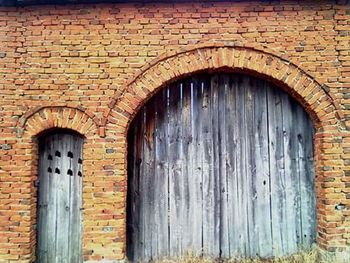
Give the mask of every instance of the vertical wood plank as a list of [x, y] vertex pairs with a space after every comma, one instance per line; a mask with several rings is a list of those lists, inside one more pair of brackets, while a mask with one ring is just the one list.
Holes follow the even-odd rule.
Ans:
[[141, 112], [140, 131], [141, 140], [140, 143], [141, 148], [140, 149], [141, 154], [140, 155], [140, 193], [140, 219], [139, 223], [140, 227], [139, 234], [140, 235], [139, 240], [140, 240], [139, 247], [140, 251], [139, 252], [139, 257], [147, 260], [147, 244], [145, 243], [149, 241], [145, 239], [147, 228], [146, 223], [147, 225], [146, 210], [146, 206], [145, 202], [147, 197], [147, 193], [148, 189], [146, 187], [147, 177], [145, 173], [147, 168], [147, 162], [145, 154], [145, 149], [146, 145], [145, 138], [145, 126], [146, 112], [144, 107]]
[[[83, 151], [83, 146], [84, 142], [83, 138], [79, 138], [77, 146], [78, 147], [77, 151], [79, 151], [78, 168], [77, 167], [79, 179], [78, 177], [77, 180], [77, 191], [79, 191], [79, 197], [78, 195], [77, 205], [76, 209], [80, 209], [77, 212], [78, 215], [76, 219], [78, 227], [77, 226], [76, 235], [77, 235], [79, 239], [78, 241], [78, 245], [76, 245], [77, 250], [76, 248], [75, 254], [76, 253], [78, 258], [76, 262], [83, 262], [83, 254], [82, 256], [83, 243], [82, 238], [83, 240], [83, 225], [82, 223], [84, 218], [83, 217], [83, 178], [84, 174], [83, 163], [84, 158]], [[79, 172], [81, 172], [81, 176], [79, 176]]]
[[238, 123], [236, 107], [237, 85], [237, 78], [229, 77], [228, 80], [227, 93], [226, 97], [227, 101], [225, 105], [226, 107], [226, 126], [225, 126], [227, 146], [227, 153], [226, 157], [227, 161], [227, 172], [226, 179], [227, 177], [228, 198], [227, 202], [228, 218], [228, 228], [229, 250], [229, 258], [235, 258], [240, 256], [239, 251], [240, 232], [241, 230], [238, 222], [240, 216], [238, 213], [238, 208], [240, 207], [240, 203], [238, 201], [238, 176], [236, 168], [237, 166], [237, 131]]
[[246, 205], [247, 221], [245, 222], [247, 230], [246, 256], [253, 256], [257, 255], [256, 246], [256, 233], [254, 228], [256, 227], [255, 221], [254, 196], [255, 192], [256, 168], [256, 161], [254, 155], [256, 147], [255, 142], [254, 135], [255, 131], [254, 120], [254, 96], [255, 96], [252, 84], [252, 79], [247, 76], [243, 76], [243, 87], [245, 91], [245, 103], [246, 103], [244, 115], [244, 136], [245, 168], [246, 194], [243, 196], [245, 200]]
[[292, 109], [291, 106], [291, 102], [288, 95], [285, 93], [281, 94], [282, 104], [283, 105], [282, 110], [283, 119], [282, 123], [283, 127], [283, 140], [282, 140], [284, 152], [284, 177], [285, 205], [284, 209], [286, 213], [286, 217], [284, 221], [284, 238], [286, 241], [286, 253], [290, 254], [298, 249], [298, 245], [300, 237], [300, 213], [299, 204], [300, 200], [299, 195], [299, 187], [298, 174], [296, 164], [296, 132]]
[[57, 136], [52, 136], [51, 140], [53, 160], [52, 174], [49, 178], [49, 186], [50, 192], [49, 196], [48, 209], [47, 221], [48, 221], [47, 227], [48, 239], [48, 262], [56, 262], [56, 249], [57, 227], [57, 196], [56, 192], [57, 186], [57, 175], [55, 170], [60, 167], [59, 159], [55, 156], [55, 152], [58, 146], [57, 140]]
[[248, 222], [248, 199], [246, 198], [248, 195], [247, 168], [247, 162], [246, 145], [247, 147], [246, 136], [247, 127], [246, 118], [246, 113], [247, 91], [244, 85], [244, 77], [238, 75], [237, 81], [237, 85], [236, 87], [237, 91], [235, 99], [237, 115], [236, 124], [237, 151], [235, 156], [237, 165], [237, 184], [238, 182], [237, 191], [237, 214], [238, 218], [237, 222], [238, 242], [238, 248], [239, 254], [245, 256], [249, 254], [249, 247]]
[[140, 178], [142, 158], [142, 148], [143, 134], [142, 136], [143, 128], [143, 111], [141, 110], [135, 118], [133, 123], [138, 124], [134, 126], [133, 133], [129, 136], [133, 139], [129, 143], [129, 156], [132, 156], [133, 159], [129, 159], [132, 170], [128, 172], [129, 181], [128, 182], [128, 196], [131, 203], [128, 203], [128, 218], [131, 225], [127, 226], [132, 229], [128, 236], [131, 240], [128, 244], [128, 255], [130, 260], [136, 260], [141, 257], [142, 250], [140, 248], [141, 244], [141, 235], [140, 231], [141, 227], [140, 221], [141, 213], [140, 204], [141, 200]]
[[218, 154], [217, 152], [218, 160], [218, 169], [220, 181], [219, 187], [220, 201], [219, 199], [220, 215], [219, 220], [220, 230], [219, 234], [220, 242], [220, 251], [219, 256], [222, 258], [230, 258], [229, 230], [228, 209], [229, 204], [228, 195], [228, 189], [227, 166], [228, 161], [227, 158], [227, 144], [232, 143], [231, 138], [226, 137], [227, 130], [226, 129], [226, 122], [227, 118], [226, 115], [231, 113], [226, 111], [226, 104], [229, 103], [226, 98], [229, 82], [229, 75], [219, 75], [218, 105], [218, 124], [217, 122], [218, 130]]
[[[74, 148], [74, 139], [69, 137], [69, 141], [67, 143], [67, 149], [68, 153], [65, 157], [68, 163], [67, 164], [67, 169], [66, 176], [68, 179], [68, 196], [69, 194], [68, 202], [69, 212], [68, 210], [69, 215], [68, 216], [69, 220], [68, 233], [71, 234], [76, 227], [75, 216], [76, 218], [76, 213], [75, 209], [76, 203], [76, 195], [78, 191], [74, 190], [76, 186], [74, 180], [74, 175], [73, 170], [75, 170], [73, 166], [74, 166], [73, 158], [76, 157], [76, 152]], [[78, 244], [77, 243], [75, 239], [77, 237], [70, 235], [68, 239], [68, 249], [67, 254], [68, 262], [71, 262], [72, 259], [73, 261], [74, 253], [72, 250], [73, 245], [74, 246]]]
[[182, 224], [181, 245], [183, 253], [194, 252], [192, 244], [192, 237], [194, 234], [192, 227], [195, 227], [192, 223], [193, 219], [196, 215], [197, 211], [194, 210], [195, 200], [195, 183], [193, 173], [193, 169], [192, 150], [193, 146], [192, 125], [192, 110], [191, 106], [192, 100], [191, 83], [191, 79], [187, 79], [187, 80], [183, 82], [182, 91], [182, 116], [181, 120], [182, 132], [182, 146], [183, 172], [182, 174], [183, 178], [181, 188], [182, 186], [182, 210], [180, 220]]
[[211, 136], [212, 141], [211, 172], [210, 176], [211, 186], [213, 193], [213, 209], [212, 207], [213, 214], [209, 215], [211, 218], [213, 226], [211, 226], [212, 230], [211, 247], [209, 251], [209, 255], [216, 257], [220, 257], [220, 228], [221, 206], [220, 202], [221, 194], [220, 195], [221, 189], [220, 159], [220, 145], [219, 122], [220, 115], [219, 108], [219, 104], [222, 103], [219, 99], [219, 92], [221, 88], [219, 81], [219, 74], [214, 74], [211, 79], [211, 118], [212, 133]]
[[67, 173], [69, 166], [67, 160], [68, 148], [68, 144], [70, 139], [70, 135], [61, 134], [57, 134], [57, 150], [61, 156], [56, 156], [58, 163], [58, 168], [60, 171], [60, 173], [55, 173], [57, 185], [56, 192], [57, 204], [56, 241], [56, 262], [67, 262], [68, 251], [69, 229], [69, 209], [70, 211], [69, 202], [69, 176]]
[[202, 131], [203, 109], [202, 111], [203, 99], [202, 92], [205, 80], [203, 76], [196, 78], [191, 78], [192, 84], [192, 96], [191, 109], [192, 121], [191, 126], [192, 142], [189, 154], [192, 161], [192, 180], [193, 186], [191, 192], [193, 199], [192, 210], [192, 214], [190, 217], [190, 229], [192, 229], [192, 246], [193, 251], [196, 255], [200, 256], [202, 252], [202, 242], [203, 232], [202, 234], [203, 220], [202, 214], [203, 208], [203, 164], [202, 166], [203, 158], [203, 140]]
[[70, 206], [69, 225], [69, 248], [68, 246], [69, 253], [69, 257], [68, 262], [81, 262], [82, 260], [81, 246], [82, 240], [81, 232], [82, 224], [82, 180], [83, 176], [82, 163], [83, 158], [82, 153], [83, 142], [82, 138], [75, 136], [71, 136], [69, 146], [69, 150], [72, 154], [72, 157], [69, 157], [69, 168], [73, 174], [69, 175], [70, 185], [70, 201], [69, 208]]
[[53, 161], [51, 149], [51, 145], [47, 140], [43, 140], [40, 142], [39, 153], [39, 173], [38, 177], [39, 181], [38, 192], [38, 219], [37, 232], [38, 230], [37, 261], [40, 262], [48, 262], [48, 253], [50, 253], [48, 250], [48, 235], [47, 231], [48, 225], [47, 215], [48, 217], [49, 190], [49, 179], [52, 174], [52, 169]]
[[170, 87], [169, 92], [169, 158], [168, 156], [169, 163], [169, 208], [170, 216], [169, 214], [170, 240], [170, 256], [173, 257], [181, 255], [181, 231], [182, 222], [179, 222], [181, 207], [184, 200], [181, 200], [182, 189], [179, 188], [182, 186], [182, 171], [181, 148], [182, 127], [181, 126], [181, 93], [180, 84], [178, 83]]
[[297, 155], [298, 177], [300, 189], [300, 210], [301, 232], [300, 249], [309, 248], [315, 240], [316, 213], [315, 184], [315, 179], [313, 175], [313, 144], [309, 143], [313, 141], [313, 128], [306, 112], [298, 105], [294, 105], [295, 107], [293, 111], [295, 115], [296, 123], [296, 136], [295, 140], [297, 145]]
[[252, 208], [254, 215], [253, 221], [251, 225], [254, 227], [254, 237], [251, 241], [255, 247], [255, 253], [250, 255], [253, 256], [259, 255], [259, 256], [264, 258], [273, 256], [272, 245], [271, 213], [270, 204], [270, 181], [268, 141], [269, 136], [268, 133], [267, 108], [267, 90], [270, 86], [266, 83], [256, 79], [251, 79], [251, 83], [253, 96], [253, 103], [254, 113], [252, 126], [253, 128], [253, 132], [251, 138], [253, 142], [252, 153], [251, 157], [254, 163], [252, 170], [252, 175], [253, 192], [251, 197], [252, 199]]
[[146, 108], [145, 120], [144, 149], [144, 157], [146, 168], [144, 174], [142, 175], [145, 179], [144, 184], [145, 182], [146, 198], [144, 204], [145, 208], [144, 212], [145, 220], [145, 234], [144, 238], [145, 242], [145, 259], [149, 260], [150, 259], [157, 255], [158, 246], [156, 236], [155, 237], [156, 232], [157, 224], [155, 224], [156, 202], [158, 197], [154, 189], [155, 185], [155, 139], [155, 107], [154, 98], [152, 98], [149, 104]]
[[161, 258], [169, 256], [169, 233], [168, 210], [169, 204], [168, 197], [168, 177], [169, 173], [168, 160], [168, 112], [167, 93], [167, 89], [163, 89], [155, 101], [157, 115], [156, 122], [157, 132], [156, 130], [155, 163], [156, 166], [155, 171], [155, 176], [156, 180], [155, 184], [155, 188], [158, 192], [155, 199], [158, 200], [158, 207], [154, 224], [158, 226], [157, 232], [158, 250], [158, 257]]
[[286, 208], [285, 199], [285, 187], [284, 172], [285, 168], [284, 163], [284, 146], [282, 142], [283, 135], [282, 118], [282, 101], [275, 89], [267, 89], [267, 96], [268, 118], [269, 148], [269, 163], [270, 173], [271, 195], [270, 201], [271, 205], [271, 218], [273, 253], [276, 256], [284, 255], [286, 250], [285, 245], [285, 238], [283, 235], [285, 227], [284, 223], [286, 219], [285, 206]]
[[202, 127], [203, 145], [203, 251], [205, 255], [214, 256], [214, 249], [213, 242], [215, 242], [214, 237], [215, 226], [214, 221], [215, 214], [214, 213], [214, 208], [215, 196], [214, 189], [213, 166], [213, 147], [212, 128], [213, 130], [212, 121], [212, 103], [211, 94], [212, 90], [211, 79], [208, 79], [205, 84], [203, 91], [203, 102], [202, 106], [203, 110], [203, 123]]

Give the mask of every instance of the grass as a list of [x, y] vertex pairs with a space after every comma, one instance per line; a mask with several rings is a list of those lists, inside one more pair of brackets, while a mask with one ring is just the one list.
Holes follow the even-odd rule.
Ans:
[[212, 263], [318, 263], [319, 261], [317, 250], [313, 249], [312, 250], [306, 251], [301, 252], [288, 257], [275, 258], [271, 259], [231, 259], [227, 260], [217, 259], [213, 259], [202, 257], [197, 257], [190, 254], [186, 256], [180, 258], [174, 259], [164, 259], [155, 261], [155, 263]]

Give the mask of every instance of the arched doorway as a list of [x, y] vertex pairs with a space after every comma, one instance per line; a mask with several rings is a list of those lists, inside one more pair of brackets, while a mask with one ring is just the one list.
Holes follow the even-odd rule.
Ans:
[[80, 135], [64, 130], [58, 130], [51, 133], [44, 135], [39, 138], [39, 155], [38, 196], [37, 246], [36, 261], [41, 263], [62, 262], [82, 262], [81, 244], [82, 212], [82, 155], [83, 139]]
[[128, 137], [128, 189], [127, 212], [127, 253], [130, 260], [135, 261], [180, 256], [190, 252], [218, 258], [265, 257], [287, 255], [309, 247], [315, 241], [316, 227], [313, 157], [313, 126], [308, 116], [301, 106], [285, 92], [266, 81], [246, 75], [222, 73], [197, 75], [177, 82], [164, 89], [151, 98], [136, 116], [130, 127]]

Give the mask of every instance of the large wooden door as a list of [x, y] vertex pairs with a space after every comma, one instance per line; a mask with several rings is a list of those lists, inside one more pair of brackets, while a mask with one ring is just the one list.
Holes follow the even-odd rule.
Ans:
[[56, 133], [41, 138], [39, 150], [40, 154], [39, 162], [38, 207], [37, 242], [37, 262], [44, 263], [65, 263], [74, 263], [82, 261], [81, 244], [82, 211], [82, 153], [83, 139], [79, 136], [66, 133]]
[[315, 195], [313, 163], [313, 126], [308, 116], [301, 106], [285, 92], [268, 82], [248, 76], [236, 74], [206, 74], [189, 78], [175, 83], [156, 94], [140, 111], [130, 126], [128, 145], [127, 254], [131, 261], [144, 261], [165, 257], [178, 257], [189, 252], [218, 258], [267, 257], [287, 255], [309, 247], [315, 240]]

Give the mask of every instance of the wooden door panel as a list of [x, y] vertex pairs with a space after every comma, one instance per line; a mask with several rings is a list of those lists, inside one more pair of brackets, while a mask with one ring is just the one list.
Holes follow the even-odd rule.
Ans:
[[133, 261], [182, 256], [188, 252], [219, 258], [254, 257], [266, 257], [288, 255], [304, 248], [309, 248], [315, 240], [316, 227], [315, 204], [315, 187], [313, 165], [313, 128], [309, 117], [300, 105], [286, 93], [268, 82], [248, 76], [236, 74], [203, 74], [174, 83], [157, 94], [140, 110], [130, 127], [128, 155], [127, 250], [128, 258]]
[[37, 241], [37, 262], [81, 262], [81, 230], [82, 184], [82, 149], [83, 139], [78, 136], [64, 133], [57, 133], [41, 138], [39, 150], [40, 154], [39, 165], [38, 212]]

